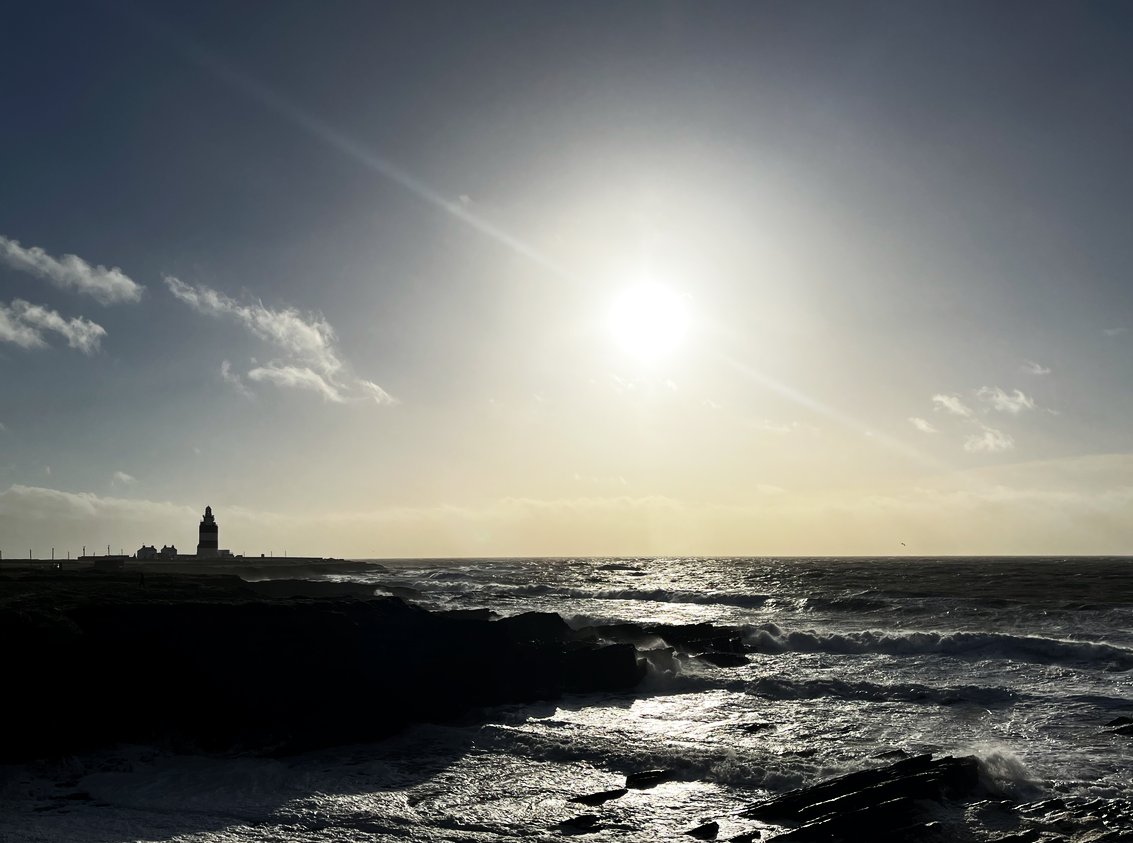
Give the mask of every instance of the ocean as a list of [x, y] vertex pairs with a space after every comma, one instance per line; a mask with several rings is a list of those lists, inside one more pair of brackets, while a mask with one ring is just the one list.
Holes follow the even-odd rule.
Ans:
[[[1133, 840], [1133, 737], [1105, 725], [1133, 715], [1133, 560], [1092, 558], [788, 559], [619, 558], [380, 561], [346, 577], [430, 609], [488, 608], [504, 616], [532, 610], [557, 612], [573, 627], [616, 624], [643, 630], [637, 643], [650, 661], [646, 679], [633, 691], [487, 709], [457, 722], [417, 725], [387, 740], [280, 758], [188, 756], [153, 747], [125, 746], [85, 756], [2, 768], [0, 772], [0, 840], [9, 841], [491, 841], [574, 837], [595, 841], [679, 839], [702, 821], [718, 820], [721, 840], [760, 827], [736, 812], [773, 794], [912, 754], [976, 755], [988, 780], [1023, 807], [1040, 840]], [[747, 652], [748, 663], [725, 667], [667, 647], [649, 626], [697, 623], [736, 628]], [[579, 795], [623, 787], [627, 772], [668, 769], [672, 779], [589, 809], [569, 801]], [[1019, 824], [990, 800], [967, 808], [974, 840], [993, 840]], [[587, 829], [568, 823], [583, 812], [598, 816]], [[161, 706], [161, 699], [138, 699], [138, 706]]]

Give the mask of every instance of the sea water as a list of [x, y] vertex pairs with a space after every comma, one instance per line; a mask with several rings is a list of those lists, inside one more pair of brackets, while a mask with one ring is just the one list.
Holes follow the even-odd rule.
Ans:
[[[1133, 714], [1133, 561], [1122, 559], [630, 559], [386, 560], [350, 577], [430, 609], [489, 608], [502, 615], [534, 610], [559, 612], [571, 625], [708, 623], [737, 628], [751, 651], [749, 664], [723, 669], [693, 657], [655, 658], [642, 685], [630, 693], [586, 696], [474, 712], [461, 722], [417, 725], [388, 740], [281, 759], [186, 757], [147, 747], [121, 747], [83, 757], [4, 768], [0, 785], [0, 840], [171, 841], [363, 840], [484, 841], [560, 838], [577, 830], [562, 823], [585, 812], [601, 818], [586, 840], [673, 840], [706, 819], [721, 822], [720, 839], [754, 828], [735, 811], [777, 792], [914, 753], [975, 754], [999, 789], [1024, 803], [1057, 797], [1098, 813], [1127, 810], [1133, 787], [1133, 738], [1102, 727], [1114, 718]], [[626, 773], [654, 767], [673, 771], [673, 780], [590, 809], [571, 802], [573, 796], [622, 786]], [[987, 806], [975, 819], [976, 839], [995, 836], [999, 816]], [[1099, 824], [1058, 829], [1071, 838], [1105, 828]], [[661, 649], [665, 642], [644, 638], [640, 647]]]

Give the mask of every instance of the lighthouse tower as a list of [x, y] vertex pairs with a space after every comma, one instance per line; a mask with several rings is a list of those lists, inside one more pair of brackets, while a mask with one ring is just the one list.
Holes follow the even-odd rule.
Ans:
[[212, 514], [211, 507], [206, 505], [205, 512], [199, 527], [199, 541], [197, 547], [197, 557], [214, 558], [218, 556], [218, 526]]

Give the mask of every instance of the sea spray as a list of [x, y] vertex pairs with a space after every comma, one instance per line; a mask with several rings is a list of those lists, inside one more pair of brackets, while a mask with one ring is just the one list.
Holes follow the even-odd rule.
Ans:
[[962, 754], [970, 754], [978, 758], [981, 784], [990, 792], [1002, 797], [1020, 801], [1032, 800], [1041, 797], [1044, 792], [1041, 782], [1032, 774], [1023, 760], [1014, 750], [1003, 744], [992, 742], [979, 742], [962, 751]]

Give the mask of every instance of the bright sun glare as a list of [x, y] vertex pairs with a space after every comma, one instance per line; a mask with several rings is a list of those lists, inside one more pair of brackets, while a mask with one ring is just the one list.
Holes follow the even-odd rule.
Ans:
[[612, 304], [609, 316], [609, 327], [616, 342], [628, 353], [644, 362], [653, 362], [669, 356], [681, 345], [688, 330], [689, 316], [686, 299], [670, 288], [654, 283], [640, 283], [621, 292]]

